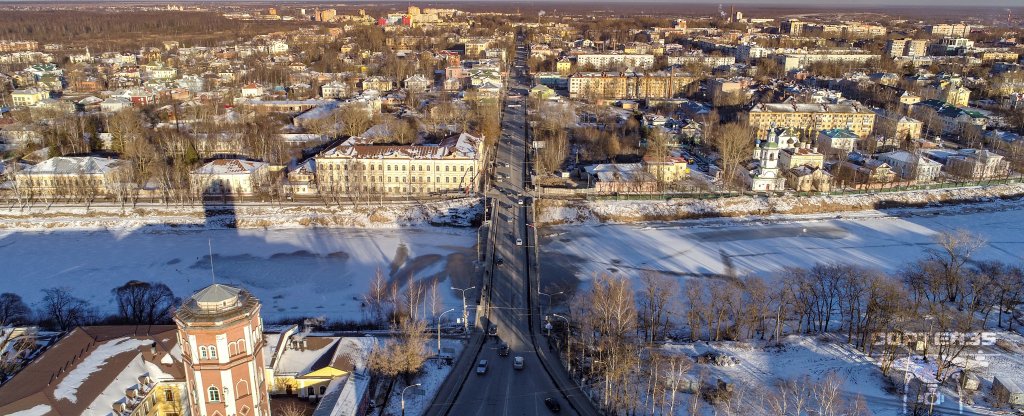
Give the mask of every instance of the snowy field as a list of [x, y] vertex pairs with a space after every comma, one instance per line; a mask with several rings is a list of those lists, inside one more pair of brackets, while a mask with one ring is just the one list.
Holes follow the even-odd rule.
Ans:
[[923, 256], [929, 247], [935, 247], [933, 239], [938, 232], [963, 228], [982, 235], [989, 243], [974, 256], [974, 260], [997, 259], [1019, 265], [1024, 257], [1024, 209], [1019, 202], [981, 204], [939, 208], [911, 209], [889, 212], [870, 211], [843, 215], [805, 215], [680, 221], [628, 225], [595, 224], [555, 226], [542, 229], [544, 253], [542, 277], [560, 278], [567, 283], [586, 281], [601, 273], [622, 273], [634, 277], [647, 270], [681, 277], [705, 277], [726, 274], [741, 275], [751, 273], [769, 276], [788, 266], [808, 267], [819, 262], [838, 262], [851, 263], [892, 272]]
[[213, 253], [213, 266], [217, 282], [240, 286], [254, 293], [263, 303], [263, 315], [267, 320], [303, 316], [325, 316], [334, 320], [362, 320], [361, 299], [378, 267], [392, 280], [404, 286], [412, 278], [418, 280], [436, 279], [446, 307], [461, 307], [461, 298], [448, 289], [452, 284], [464, 287], [475, 285], [474, 269], [476, 235], [474, 230], [423, 226], [397, 229], [203, 229], [184, 230], [155, 226], [130, 230], [18, 231], [0, 231], [0, 256], [4, 263], [0, 286], [0, 292], [15, 292], [31, 304], [37, 305], [45, 288], [66, 286], [104, 313], [117, 312], [109, 291], [132, 279], [165, 283], [179, 296], [184, 297], [211, 283], [209, 245]]

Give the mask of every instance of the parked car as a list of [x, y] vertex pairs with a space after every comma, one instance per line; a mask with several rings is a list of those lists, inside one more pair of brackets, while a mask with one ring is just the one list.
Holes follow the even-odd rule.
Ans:
[[487, 364], [488, 366], [487, 360], [480, 360], [477, 367], [476, 368], [476, 372], [478, 375], [482, 375], [486, 373], [487, 371]]
[[560, 412], [560, 406], [557, 400], [553, 398], [549, 397], [544, 399], [544, 403], [545, 405], [551, 412], [556, 413]]
[[524, 358], [521, 356], [516, 356], [514, 359], [513, 366], [515, 370], [521, 370], [524, 368], [525, 362]]

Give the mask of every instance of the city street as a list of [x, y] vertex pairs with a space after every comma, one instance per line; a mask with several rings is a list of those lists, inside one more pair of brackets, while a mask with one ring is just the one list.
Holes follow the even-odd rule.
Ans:
[[[594, 414], [593, 409], [565, 374], [555, 352], [537, 351], [538, 344], [547, 349], [541, 330], [541, 318], [530, 314], [539, 299], [530, 280], [536, 264], [530, 255], [535, 241], [529, 228], [532, 200], [526, 196], [525, 182], [528, 172], [526, 133], [526, 107], [525, 98], [529, 85], [525, 77], [510, 79], [502, 121], [502, 134], [498, 141], [492, 183], [486, 194], [494, 200], [491, 221], [492, 256], [487, 259], [493, 275], [483, 280], [488, 283], [484, 291], [486, 310], [480, 312], [482, 328], [496, 327], [496, 335], [487, 335], [476, 357], [466, 353], [463, 360], [472, 360], [472, 365], [460, 365], [455, 370], [470, 371], [447, 412], [440, 410], [449, 404], [437, 402], [443, 398], [440, 394], [428, 414], [475, 415], [535, 415], [552, 413], [543, 403], [548, 397], [557, 401], [563, 414]], [[514, 67], [525, 67], [527, 53], [519, 41]], [[524, 369], [518, 370], [513, 368], [514, 357], [524, 357]], [[481, 360], [487, 360], [486, 374], [477, 374], [476, 367]], [[506, 356], [499, 356], [501, 343], [507, 343], [512, 351]], [[453, 373], [448, 382], [461, 379], [462, 375]], [[587, 402], [588, 408], [580, 412], [580, 402]]]

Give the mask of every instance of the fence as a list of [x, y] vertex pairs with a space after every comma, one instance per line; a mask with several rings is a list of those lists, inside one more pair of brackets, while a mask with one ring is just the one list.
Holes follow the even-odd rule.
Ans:
[[837, 195], [839, 196], [905, 192], [925, 190], [954, 189], [1009, 184], [1024, 183], [1024, 174], [1016, 174], [1016, 176], [973, 180], [962, 180], [926, 183], [899, 182], [876, 184], [869, 188], [835, 188], [830, 192], [805, 192], [791, 191], [769, 192], [737, 191], [697, 191], [675, 192], [670, 191], [654, 193], [622, 193], [602, 194], [598, 193], [592, 188], [577, 189], [538, 187], [538, 193], [541, 197], [557, 199], [584, 199], [590, 201], [630, 201], [684, 199], [714, 199], [731, 197], [748, 196], [778, 197], [788, 195], [792, 195], [804, 197]]

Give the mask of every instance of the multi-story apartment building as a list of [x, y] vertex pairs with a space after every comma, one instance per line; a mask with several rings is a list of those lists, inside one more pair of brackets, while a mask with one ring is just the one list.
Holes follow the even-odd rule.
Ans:
[[925, 39], [916, 39], [905, 38], [901, 39], [892, 39], [886, 42], [885, 54], [891, 57], [904, 57], [902, 56], [916, 57], [925, 56], [927, 53], [927, 47], [928, 41]]
[[321, 194], [362, 195], [424, 195], [441, 192], [470, 192], [477, 189], [483, 177], [481, 173], [482, 165], [483, 139], [463, 133], [443, 139], [438, 145], [411, 145], [407, 146], [375, 145], [360, 137], [353, 137], [339, 145], [328, 149], [315, 156], [316, 183]]
[[570, 98], [577, 99], [609, 100], [630, 99], [672, 98], [682, 92], [687, 86], [696, 81], [696, 78], [689, 74], [672, 71], [660, 71], [651, 73], [625, 72], [582, 72], [572, 75], [569, 79], [569, 88]]
[[807, 23], [795, 19], [791, 19], [782, 22], [780, 28], [780, 32], [794, 36], [799, 36], [803, 34], [805, 26], [807, 25]]
[[769, 103], [757, 104], [747, 113], [743, 115], [751, 127], [757, 130], [757, 137], [765, 137], [769, 129], [777, 127], [792, 128], [804, 131], [804, 137], [812, 137], [822, 130], [843, 128], [848, 129], [861, 137], [865, 137], [871, 133], [874, 127], [875, 119], [875, 113], [866, 107], [853, 101], [845, 101], [837, 104], [811, 104]]
[[778, 55], [778, 61], [783, 66], [786, 71], [803, 68], [812, 63], [821, 62], [834, 62], [862, 64], [872, 59], [880, 58], [880, 55], [857, 50], [820, 50], [816, 51], [811, 51], [789, 52]]
[[38, 42], [34, 41], [14, 41], [4, 40], [0, 42], [0, 52], [26, 52], [38, 50], [39, 46]]
[[591, 68], [599, 70], [609, 69], [613, 69], [617, 67], [645, 69], [653, 68], [655, 58], [653, 54], [626, 54], [610, 53], [608, 54], [581, 54], [577, 55], [577, 64], [579, 68]]
[[970, 35], [971, 31], [971, 27], [969, 24], [961, 23], [955, 24], [939, 24], [925, 27], [929, 34], [944, 36], [945, 37], [955, 37], [964, 38]]

